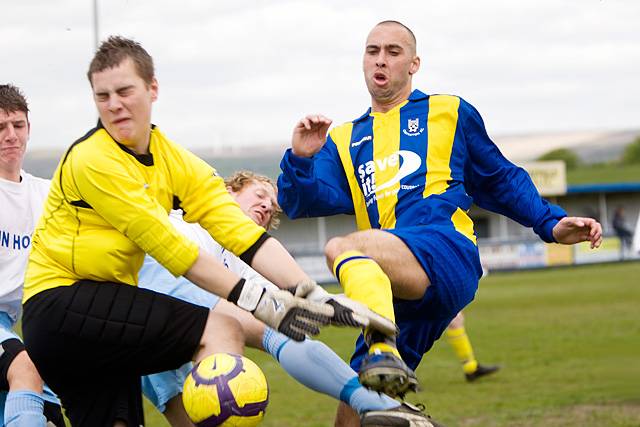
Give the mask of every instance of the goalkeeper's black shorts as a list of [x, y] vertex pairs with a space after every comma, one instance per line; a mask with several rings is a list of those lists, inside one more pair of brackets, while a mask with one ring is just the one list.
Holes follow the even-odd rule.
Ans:
[[88, 281], [84, 280], [69, 286], [63, 286], [41, 292], [28, 300], [24, 305], [23, 326], [24, 340], [28, 352], [43, 378], [58, 395], [73, 426], [113, 426], [114, 420], [123, 420], [130, 426], [144, 425], [143, 419], [140, 376], [177, 368], [190, 360], [198, 348], [207, 320], [209, 310], [160, 293], [123, 284]]

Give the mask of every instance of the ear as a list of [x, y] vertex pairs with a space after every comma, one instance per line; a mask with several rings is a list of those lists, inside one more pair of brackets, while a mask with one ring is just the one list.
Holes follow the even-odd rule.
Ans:
[[158, 99], [159, 85], [157, 79], [154, 77], [151, 82], [149, 86], [151, 91], [151, 98], [152, 102], [154, 102]]
[[412, 60], [410, 65], [409, 74], [412, 75], [418, 72], [418, 71], [420, 67], [420, 58], [419, 56], [415, 56]]

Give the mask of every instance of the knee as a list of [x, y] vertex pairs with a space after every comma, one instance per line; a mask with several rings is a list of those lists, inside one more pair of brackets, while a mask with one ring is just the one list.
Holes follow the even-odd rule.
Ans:
[[244, 332], [242, 326], [238, 320], [228, 315], [218, 314], [211, 311], [209, 315], [201, 341], [202, 346], [208, 349], [212, 352], [228, 352], [241, 354], [244, 346], [245, 338]]
[[464, 316], [461, 310], [452, 320], [449, 325], [449, 328], [454, 329], [456, 329], [464, 326]]
[[336, 258], [347, 250], [351, 250], [355, 249], [350, 241], [347, 237], [333, 237], [326, 243], [324, 251], [327, 262], [330, 266], [332, 266]]
[[212, 312], [209, 317], [208, 323], [210, 323], [214, 326], [216, 330], [225, 335], [225, 339], [244, 344], [245, 338], [244, 330], [239, 320], [228, 315], [219, 315]]
[[240, 322], [244, 333], [245, 344], [258, 349], [262, 349], [262, 341], [265, 330], [265, 325], [254, 317], [250, 312], [246, 311], [231, 303], [225, 300], [220, 300], [212, 310], [215, 313], [226, 315]]
[[29, 357], [27, 351], [21, 351], [12, 361], [7, 372], [7, 381], [9, 384], [10, 389], [26, 389], [36, 391], [40, 393], [42, 392], [43, 381], [38, 372], [34, 364]]

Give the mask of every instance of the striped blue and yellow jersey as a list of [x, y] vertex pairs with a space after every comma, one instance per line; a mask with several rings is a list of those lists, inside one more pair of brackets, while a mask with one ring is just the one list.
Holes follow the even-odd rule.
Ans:
[[300, 158], [287, 149], [281, 163], [282, 172], [278, 180], [278, 200], [284, 211], [291, 218], [322, 216], [338, 214], [355, 214], [358, 229], [381, 228], [389, 229], [418, 225], [442, 225], [451, 227], [475, 243], [473, 224], [467, 213], [472, 203], [509, 217], [533, 229], [544, 241], [553, 242], [552, 227], [566, 214], [560, 207], [550, 204], [540, 196], [526, 171], [508, 161], [488, 136], [481, 117], [474, 107], [459, 97], [447, 95], [428, 95], [415, 89], [407, 100], [386, 113], [368, 111], [357, 119], [332, 129], [322, 150], [311, 158]]

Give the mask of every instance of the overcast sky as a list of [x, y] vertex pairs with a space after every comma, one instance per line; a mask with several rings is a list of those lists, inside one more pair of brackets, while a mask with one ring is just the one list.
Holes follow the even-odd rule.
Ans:
[[[492, 136], [553, 131], [640, 129], [640, 0], [491, 0], [347, 1], [99, 0], [100, 39], [115, 33], [136, 39], [153, 55], [161, 91], [152, 119], [173, 140], [193, 149], [240, 147], [257, 144], [282, 145], [288, 141], [295, 121], [306, 113], [321, 112], [340, 123], [354, 119], [364, 112], [370, 103], [361, 73], [361, 60], [366, 34], [379, 20], [396, 19], [411, 27], [416, 35], [422, 64], [413, 86], [427, 93], [459, 94], [479, 109]], [[20, 85], [30, 101], [32, 128], [30, 148], [63, 150], [94, 125], [97, 116], [85, 74], [94, 50], [93, 0], [2, 0], [0, 31], [0, 81]]]

